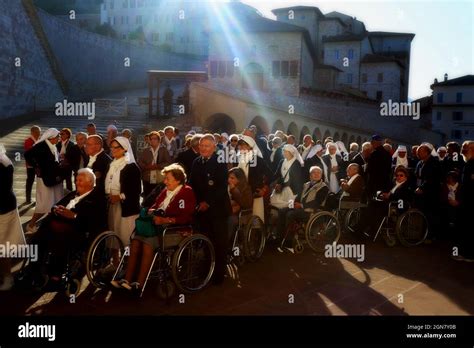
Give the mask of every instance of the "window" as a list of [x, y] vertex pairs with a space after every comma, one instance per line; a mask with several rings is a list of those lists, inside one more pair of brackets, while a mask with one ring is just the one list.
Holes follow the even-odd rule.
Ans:
[[288, 77], [289, 75], [289, 61], [281, 61], [281, 77]]
[[166, 33], [166, 41], [174, 41], [174, 34], [173, 32], [170, 32]]
[[455, 111], [452, 113], [452, 117], [453, 121], [462, 121], [463, 119], [463, 112]]
[[127, 8], [128, 6], [128, 0], [124, 0], [122, 4], [123, 9], [124, 8]]
[[437, 119], [439, 122], [442, 118], [442, 112], [439, 112], [438, 110], [437, 115]]
[[437, 96], [437, 102], [439, 103], [443, 103], [443, 93], [438, 93]]
[[218, 66], [218, 62], [216, 61], [211, 61], [210, 64], [210, 74], [212, 78], [218, 77], [217, 76]]
[[229, 77], [233, 77], [234, 75], [234, 62], [232, 61], [227, 61], [226, 64], [226, 76]]
[[377, 91], [376, 94], [376, 100], [380, 100], [378, 101], [382, 100], [383, 96], [383, 92], [381, 91]]
[[142, 24], [142, 17], [143, 16], [140, 15], [136, 16], [136, 24]]
[[130, 8], [135, 8], [136, 6], [136, 0], [130, 0]]
[[454, 139], [461, 139], [462, 135], [462, 134], [461, 130], [452, 130], [451, 138], [452, 137]]
[[377, 78], [377, 82], [382, 83], [383, 81], [383, 73], [378, 73]]
[[299, 68], [298, 70], [299, 65], [297, 60], [294, 60], [290, 62], [290, 77], [297, 77]]
[[218, 77], [220, 78], [224, 78], [226, 74], [226, 62], [222, 61], [219, 61], [218, 64]]
[[348, 84], [352, 84], [353, 78], [353, 74], [349, 73], [347, 75], [347, 82]]
[[457, 94], [456, 92], [456, 102], [458, 103], [462, 103], [462, 99], [463, 95], [462, 92], [458, 92]]
[[339, 50], [336, 49], [335, 52], [335, 59], [339, 59]]
[[365, 73], [363, 73], [361, 77], [362, 79], [362, 83], [367, 83], [367, 74]]
[[280, 77], [281, 74], [280, 69], [280, 61], [273, 61], [272, 66], [272, 76], [275, 78]]
[[353, 59], [354, 55], [354, 51], [353, 49], [349, 49], [348, 52], [348, 57], [349, 59]]
[[114, 9], [114, 0], [111, 0], [110, 3], [110, 9]]

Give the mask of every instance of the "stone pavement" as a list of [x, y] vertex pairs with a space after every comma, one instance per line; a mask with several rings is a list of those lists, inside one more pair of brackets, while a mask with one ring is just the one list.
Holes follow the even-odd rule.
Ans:
[[[455, 262], [449, 258], [449, 245], [440, 242], [413, 248], [398, 246], [389, 249], [381, 240], [374, 243], [366, 241], [365, 260], [359, 263], [354, 259], [328, 259], [307, 248], [299, 255], [277, 252], [274, 246], [267, 247], [262, 259], [255, 263], [242, 265], [234, 277], [228, 276], [222, 286], [211, 285], [197, 294], [185, 295], [185, 303], [180, 303], [177, 295], [167, 303], [157, 297], [155, 290], [156, 283], [150, 283], [142, 299], [133, 298], [126, 290], [100, 291], [88, 287], [78, 297], [75, 304], [71, 304], [63, 294], [50, 293], [42, 297], [15, 292], [0, 294], [0, 303], [5, 304], [0, 307], [0, 315], [173, 315], [390, 315], [474, 315], [474, 263]], [[345, 236], [345, 242], [357, 243]]]

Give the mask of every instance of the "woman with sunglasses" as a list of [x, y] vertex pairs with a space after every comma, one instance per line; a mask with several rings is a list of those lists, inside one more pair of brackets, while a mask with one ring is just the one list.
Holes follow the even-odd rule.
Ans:
[[408, 176], [409, 178], [408, 170], [402, 164], [396, 167], [394, 175], [395, 181], [393, 188], [388, 192], [382, 193], [378, 196], [385, 201], [402, 201], [406, 204], [412, 200], [412, 193], [409, 187]]

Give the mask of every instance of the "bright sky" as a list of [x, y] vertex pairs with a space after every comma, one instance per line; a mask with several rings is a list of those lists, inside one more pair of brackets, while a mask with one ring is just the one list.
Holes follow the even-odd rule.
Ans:
[[450, 79], [468, 74], [474, 74], [474, 0], [452, 1], [423, 0], [419, 1], [391, 1], [377, 0], [367, 1], [348, 0], [344, 1], [326, 0], [242, 0], [241, 2], [248, 4], [256, 8], [266, 17], [276, 19], [271, 10], [277, 8], [301, 5], [318, 7], [325, 14], [332, 11], [338, 11], [357, 18], [363, 22], [369, 31], [387, 31], [408, 32], [417, 34], [412, 42], [411, 66], [409, 90], [409, 99], [415, 99], [431, 94], [430, 85], [436, 77], [441, 81], [446, 72]]

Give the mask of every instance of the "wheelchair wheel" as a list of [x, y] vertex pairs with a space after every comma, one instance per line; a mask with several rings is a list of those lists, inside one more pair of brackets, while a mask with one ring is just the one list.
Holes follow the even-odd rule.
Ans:
[[344, 223], [344, 230], [349, 232], [352, 233], [356, 233], [355, 229], [360, 220], [361, 211], [360, 208], [353, 208], [346, 212]]
[[176, 252], [174, 253], [171, 267], [173, 280], [180, 291], [190, 293], [200, 290], [206, 286], [210, 280], [215, 268], [215, 255], [214, 248], [211, 242], [206, 236], [199, 234], [195, 234], [188, 237], [181, 242]]
[[396, 233], [399, 240], [402, 245], [409, 247], [415, 246], [421, 244], [426, 238], [428, 234], [428, 222], [424, 214], [420, 211], [416, 209], [409, 209], [398, 218], [396, 226]]
[[383, 235], [384, 242], [385, 242], [388, 247], [394, 247], [396, 244], [396, 237], [392, 232], [391, 234], [388, 228]]
[[74, 278], [69, 281], [66, 286], [66, 291], [65, 293], [67, 297], [70, 297], [71, 295], [78, 296], [81, 289], [81, 281], [77, 279]]
[[157, 294], [161, 299], [166, 300], [174, 296], [176, 288], [175, 284], [172, 281], [168, 280], [159, 283], [157, 289]]
[[124, 254], [125, 250], [123, 243], [117, 234], [111, 231], [107, 231], [96, 237], [89, 249], [86, 264], [86, 274], [91, 284], [97, 288], [108, 287], [116, 272], [121, 259]]
[[265, 247], [266, 238], [265, 227], [263, 221], [257, 216], [252, 216], [250, 220], [244, 228], [243, 243], [245, 258], [252, 262], [257, 261], [261, 257]]
[[323, 211], [317, 213], [311, 217], [306, 227], [305, 234], [306, 240], [311, 248], [316, 252], [324, 252], [326, 245], [331, 245], [337, 243], [340, 237], [340, 225], [338, 220], [336, 216], [329, 212]]
[[266, 230], [266, 239], [269, 240], [275, 240], [279, 237], [277, 235], [277, 231], [278, 215], [279, 211], [276, 207], [270, 206], [269, 211], [269, 219]]

